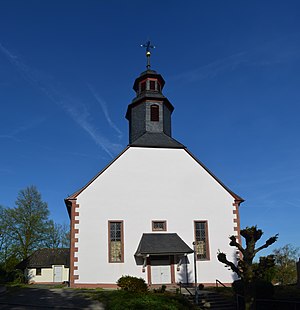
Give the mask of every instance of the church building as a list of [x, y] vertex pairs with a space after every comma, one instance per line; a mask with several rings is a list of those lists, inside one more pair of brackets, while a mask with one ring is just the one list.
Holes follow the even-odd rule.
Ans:
[[171, 131], [171, 118], [174, 108], [172, 104], [162, 93], [165, 82], [161, 75], [150, 68], [150, 52], [148, 43], [147, 50], [147, 70], [141, 73], [136, 79], [133, 86], [136, 96], [128, 106], [126, 116], [129, 123], [129, 144], [117, 157], [97, 174], [91, 181], [65, 200], [71, 223], [70, 270], [70, 287], [93, 287], [114, 288], [118, 279], [124, 275], [128, 275], [143, 278], [149, 286], [162, 285], [175, 285], [179, 283], [192, 284], [195, 280], [194, 265], [196, 268], [197, 282], [206, 285], [213, 285], [217, 279], [226, 284], [231, 284], [235, 279], [235, 275], [226, 269], [216, 258], [219, 249], [225, 252], [229, 260], [235, 260], [237, 254], [235, 248], [229, 246], [229, 236], [234, 235], [239, 239], [240, 224], [239, 213], [239, 206], [243, 199], [230, 190], [197, 159], [184, 145], [173, 138]]

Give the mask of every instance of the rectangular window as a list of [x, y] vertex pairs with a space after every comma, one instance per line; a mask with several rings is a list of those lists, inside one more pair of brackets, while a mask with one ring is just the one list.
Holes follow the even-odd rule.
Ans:
[[150, 81], [150, 90], [155, 90], [155, 81], [151, 80]]
[[109, 262], [112, 263], [119, 263], [124, 262], [124, 246], [123, 225], [123, 221], [109, 221], [108, 226], [109, 240]]
[[195, 221], [194, 224], [195, 243], [196, 243], [195, 247], [196, 247], [197, 260], [209, 260], [209, 252], [208, 233], [208, 226], [207, 221]]
[[36, 273], [37, 277], [39, 275], [41, 275], [41, 268], [36, 268]]
[[167, 229], [166, 225], [166, 221], [152, 221], [152, 231], [166, 231]]

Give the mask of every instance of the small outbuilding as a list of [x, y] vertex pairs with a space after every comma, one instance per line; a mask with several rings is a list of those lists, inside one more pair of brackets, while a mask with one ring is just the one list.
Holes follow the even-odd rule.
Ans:
[[31, 255], [16, 266], [17, 269], [23, 270], [25, 275], [28, 280], [28, 283], [42, 283], [47, 284], [69, 282], [69, 274], [70, 250], [66, 248], [58, 248], [54, 249], [44, 248], [36, 251]]

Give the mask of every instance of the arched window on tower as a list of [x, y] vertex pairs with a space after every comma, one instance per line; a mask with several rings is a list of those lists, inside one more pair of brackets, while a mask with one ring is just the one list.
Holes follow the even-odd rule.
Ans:
[[155, 104], [154, 104], [150, 106], [151, 121], [159, 121], [159, 106]]

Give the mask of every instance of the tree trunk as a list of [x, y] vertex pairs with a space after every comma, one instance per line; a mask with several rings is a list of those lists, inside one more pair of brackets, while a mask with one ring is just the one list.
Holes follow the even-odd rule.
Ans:
[[244, 296], [245, 306], [245, 310], [255, 310], [255, 297], [254, 299], [255, 294], [254, 287], [253, 283], [244, 283]]

